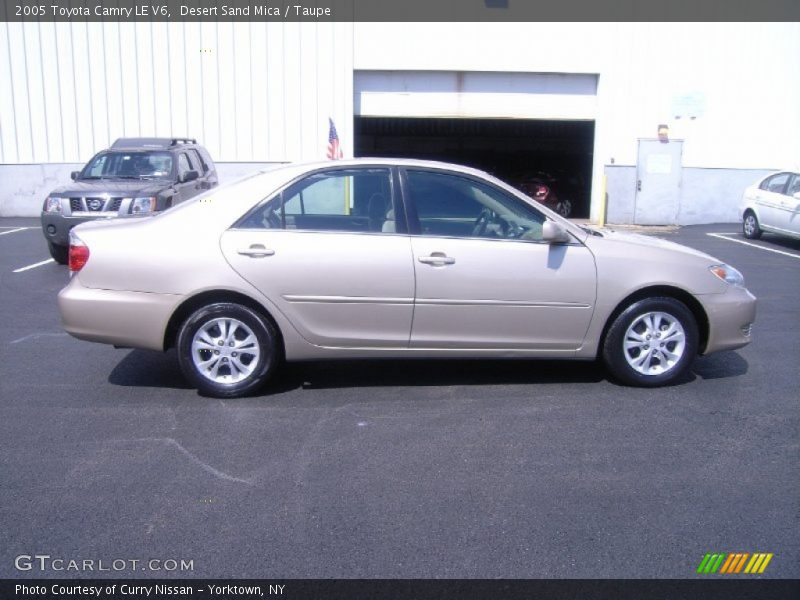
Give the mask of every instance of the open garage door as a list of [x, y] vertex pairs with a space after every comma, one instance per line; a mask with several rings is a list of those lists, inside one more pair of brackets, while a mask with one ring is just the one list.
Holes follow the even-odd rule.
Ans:
[[460, 163], [486, 170], [532, 194], [543, 185], [559, 200], [561, 208], [569, 206], [570, 218], [587, 218], [590, 212], [596, 83], [594, 75], [528, 74], [524, 73], [358, 72], [355, 79], [355, 156], [411, 157]]

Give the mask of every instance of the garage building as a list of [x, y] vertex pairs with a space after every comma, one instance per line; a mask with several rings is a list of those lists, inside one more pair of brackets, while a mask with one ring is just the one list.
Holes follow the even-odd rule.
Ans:
[[0, 216], [37, 215], [48, 190], [69, 180], [69, 173], [119, 137], [195, 136], [217, 160], [223, 182], [254, 169], [289, 161], [325, 159], [330, 118], [335, 122], [345, 156], [412, 156], [473, 164], [514, 183], [542, 172], [555, 176], [556, 185], [572, 188], [573, 216], [614, 223], [681, 224], [736, 221], [742, 190], [768, 171], [797, 165], [800, 154], [800, 23], [267, 23], [263, 22], [79, 23], [0, 23], [0, 115]]

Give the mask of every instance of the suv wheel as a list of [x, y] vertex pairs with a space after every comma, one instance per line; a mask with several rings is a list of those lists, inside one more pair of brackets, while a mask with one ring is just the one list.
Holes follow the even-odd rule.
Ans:
[[698, 346], [698, 328], [693, 314], [682, 302], [668, 297], [643, 299], [631, 305], [616, 318], [608, 331], [602, 351], [604, 363], [614, 377], [626, 384], [645, 387], [655, 387], [672, 383], [687, 372], [697, 352]]
[[47, 242], [50, 255], [54, 259], [56, 263], [64, 265], [68, 264], [69, 260], [69, 251], [67, 247], [55, 244], [49, 241]]
[[751, 239], [757, 239], [761, 237], [762, 233], [758, 220], [754, 212], [749, 210], [744, 214], [743, 225], [743, 233], [746, 238]]
[[177, 342], [179, 364], [185, 376], [202, 394], [222, 398], [240, 397], [252, 392], [263, 386], [277, 368], [280, 354], [277, 331], [266, 319], [248, 307], [233, 303], [214, 303], [198, 309], [185, 320], [180, 329]]

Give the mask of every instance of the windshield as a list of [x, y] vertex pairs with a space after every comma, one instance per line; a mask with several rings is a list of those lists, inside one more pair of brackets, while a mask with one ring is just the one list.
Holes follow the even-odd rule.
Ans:
[[83, 170], [81, 179], [145, 179], [170, 177], [173, 165], [173, 159], [171, 154], [166, 152], [106, 152], [95, 157]]

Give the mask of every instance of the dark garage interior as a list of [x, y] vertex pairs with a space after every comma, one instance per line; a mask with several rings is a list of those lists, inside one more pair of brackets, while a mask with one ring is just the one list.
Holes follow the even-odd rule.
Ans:
[[356, 116], [354, 125], [355, 137], [355, 156], [396, 157], [438, 160], [472, 166], [486, 171], [518, 187], [523, 187], [532, 180], [545, 182], [558, 196], [571, 199], [570, 218], [588, 218], [591, 185], [594, 121], [562, 121], [558, 120], [368, 117]]

